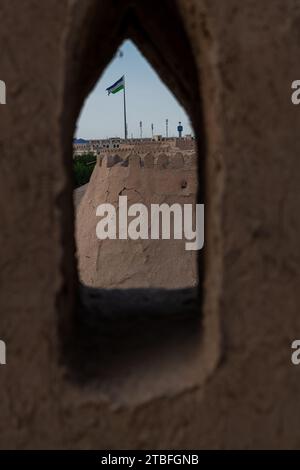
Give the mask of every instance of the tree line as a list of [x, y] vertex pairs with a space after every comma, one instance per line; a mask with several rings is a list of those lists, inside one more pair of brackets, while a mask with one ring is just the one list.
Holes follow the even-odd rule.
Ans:
[[76, 188], [85, 184], [89, 182], [92, 173], [96, 163], [96, 156], [92, 153], [87, 153], [75, 156], [73, 159], [73, 170], [74, 184]]

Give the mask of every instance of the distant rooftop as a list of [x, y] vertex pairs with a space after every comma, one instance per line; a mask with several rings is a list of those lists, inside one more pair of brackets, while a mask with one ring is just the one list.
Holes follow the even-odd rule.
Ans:
[[73, 143], [78, 144], [82, 144], [87, 143], [90, 141], [80, 138], [74, 138], [73, 141]]

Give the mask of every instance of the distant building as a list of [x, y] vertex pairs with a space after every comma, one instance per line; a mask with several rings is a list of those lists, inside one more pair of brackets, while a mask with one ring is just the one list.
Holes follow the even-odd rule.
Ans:
[[74, 139], [73, 144], [73, 155], [75, 156], [82, 155], [88, 153], [92, 153], [96, 155], [103, 149], [115, 149], [119, 148], [121, 143], [122, 139], [118, 137], [114, 137], [106, 139], [94, 139], [90, 140], [78, 139]]
[[[89, 141], [83, 141], [83, 139], [77, 139], [77, 141], [74, 141], [73, 144], [73, 154], [74, 156], [81, 155], [87, 153], [89, 153], [91, 150]], [[82, 140], [82, 142], [78, 142], [78, 140]]]
[[94, 139], [90, 140], [78, 139], [74, 139], [73, 144], [73, 155], [74, 157], [85, 154], [90, 153], [98, 155], [106, 151], [120, 150], [129, 150], [133, 148], [137, 149], [147, 147], [149, 151], [155, 147], [160, 146], [165, 149], [177, 147], [185, 150], [194, 148], [194, 139], [190, 134], [183, 137], [169, 137], [167, 138], [161, 135], [154, 135], [153, 138], [133, 139], [122, 139], [118, 137], [113, 137], [106, 139]]

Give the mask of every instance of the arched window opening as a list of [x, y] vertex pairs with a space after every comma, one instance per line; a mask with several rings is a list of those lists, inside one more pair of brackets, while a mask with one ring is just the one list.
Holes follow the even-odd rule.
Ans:
[[196, 236], [200, 237], [203, 226], [195, 230], [197, 189], [196, 143], [190, 121], [184, 110], [131, 41], [124, 41], [86, 101], [77, 124], [73, 148], [73, 165], [75, 182], [76, 238], [80, 281], [89, 286], [99, 288], [162, 288], [177, 289], [197, 286], [197, 259]]
[[[131, 196], [133, 205], [145, 202], [147, 207], [151, 197], [159, 195], [158, 202], [175, 203], [177, 197], [193, 197], [196, 203], [204, 204], [206, 147], [198, 69], [191, 44], [186, 34], [177, 6], [169, 0], [161, 1], [154, 10], [151, 2], [118, 2], [118, 9], [113, 2], [90, 1], [88, 6], [82, 3], [80, 13], [74, 10], [74, 28], [69, 32], [63, 120], [65, 124], [63, 139], [65, 143], [67, 168], [70, 183], [74, 175], [71, 170], [75, 148], [81, 154], [74, 137], [85, 137], [74, 129], [85, 99], [91, 93], [99, 78], [122, 43], [128, 38], [132, 40], [185, 110], [187, 115], [165, 116], [159, 132], [144, 118], [129, 119], [126, 140], [121, 134], [121, 129], [117, 130], [117, 149], [113, 147], [115, 132], [110, 132], [97, 142], [93, 162], [85, 162], [95, 166], [88, 186], [76, 195], [74, 207], [78, 209], [77, 218], [85, 203], [91, 200], [90, 209], [97, 218], [98, 201], [93, 199], [97, 190], [110, 202], [119, 203], [119, 196]], [[121, 254], [123, 266], [131, 267], [135, 254], [147, 264], [147, 253], [141, 240], [129, 239], [136, 247], [126, 261], [126, 250], [111, 249], [125, 239], [108, 239], [111, 252], [96, 251], [94, 272], [100, 273], [96, 284], [91, 276], [80, 282], [82, 250], [79, 246], [79, 272], [68, 230], [69, 224], [63, 234], [66, 247], [63, 262], [64, 269], [73, 271], [74, 284], [66, 284], [67, 293], [78, 286], [73, 309], [59, 318], [64, 360], [68, 366], [68, 376], [78, 383], [96, 382], [103, 393], [123, 401], [139, 401], [171, 391], [179, 391], [183, 382], [185, 388], [194, 386], [203, 380], [211, 366], [202, 368], [202, 321], [204, 258], [204, 249], [198, 250], [194, 258], [196, 278], [195, 282], [170, 285], [177, 277], [177, 253], [170, 257], [172, 269], [166, 270], [163, 282], [154, 284], [156, 265], [142, 276], [135, 277], [133, 272], [119, 279], [108, 279], [110, 270], [118, 275]], [[146, 139], [150, 149], [170, 146], [173, 135], [175, 147], [185, 142], [194, 149], [179, 148], [171, 151], [172, 157], [167, 151], [149, 152], [141, 151]], [[209, 357], [209, 364], [213, 366], [219, 349], [213, 347]], [[185, 173], [188, 160], [194, 173], [194, 184]], [[213, 331], [217, 324], [211, 314], [209, 320], [205, 318], [206, 332], [210, 324]], [[184, 137], [190, 119], [195, 138]], [[95, 228], [81, 239], [89, 248], [89, 236], [95, 236]], [[172, 240], [164, 239], [165, 245], [160, 254], [166, 255], [171, 244]], [[106, 87], [117, 86], [121, 76], [116, 76], [114, 81], [105, 83]], [[174, 192], [164, 202], [166, 188], [173, 188]], [[133, 234], [142, 229], [136, 224], [132, 229]], [[139, 195], [137, 189], [142, 182], [145, 186]], [[117, 98], [121, 90], [106, 99]], [[118, 107], [120, 124], [123, 113]], [[182, 154], [190, 152], [190, 161]], [[149, 200], [143, 201], [144, 189]], [[87, 261], [90, 254], [86, 251], [83, 255]], [[153, 276], [148, 284], [147, 273]], [[155, 253], [154, 259], [159, 260], [160, 256]], [[153, 174], [151, 178], [140, 177]], [[84, 220], [80, 227], [86, 228]], [[215, 337], [212, 344], [219, 343]], [[108, 200], [111, 193], [114, 201]], [[171, 365], [176, 362], [176, 371]], [[125, 185], [120, 184], [123, 176]]]

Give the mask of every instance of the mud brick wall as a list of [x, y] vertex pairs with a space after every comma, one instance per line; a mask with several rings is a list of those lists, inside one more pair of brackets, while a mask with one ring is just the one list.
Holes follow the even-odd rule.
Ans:
[[[1, 219], [0, 242], [0, 335], [7, 345], [7, 365], [0, 368], [0, 447], [5, 448], [283, 448], [299, 447], [300, 387], [299, 370], [290, 364], [290, 342], [300, 336], [300, 247], [299, 242], [300, 112], [290, 101], [291, 82], [300, 77], [299, 52], [300, 5], [294, 0], [255, 1], [161, 0], [154, 9], [151, 1], [61, 0], [38, 1], [0, 0], [1, 30], [0, 78], [7, 84], [7, 103], [0, 108], [0, 205]], [[166, 345], [167, 329], [150, 353], [134, 351], [129, 370], [115, 364], [104, 380], [76, 380], [76, 373], [71, 372], [66, 356], [84, 357], [89, 348], [81, 350], [81, 342], [71, 341], [77, 308], [85, 304], [79, 294], [74, 235], [74, 212], [72, 194], [72, 141], [76, 120], [84, 100], [124, 37], [132, 38], [190, 115], [198, 140], [198, 199], [206, 204], [206, 241], [201, 263], [202, 297], [198, 307], [201, 324], [191, 347], [190, 332], [184, 329]], [[172, 327], [177, 303], [169, 302], [167, 326]], [[122, 302], [129, 310], [135, 306], [131, 296]], [[106, 350], [103, 345], [103, 355], [96, 358], [102, 365]], [[156, 352], [160, 343], [165, 346], [162, 355]], [[81, 370], [83, 375], [89, 371], [88, 364]], [[117, 353], [128, 358], [125, 349]]]

